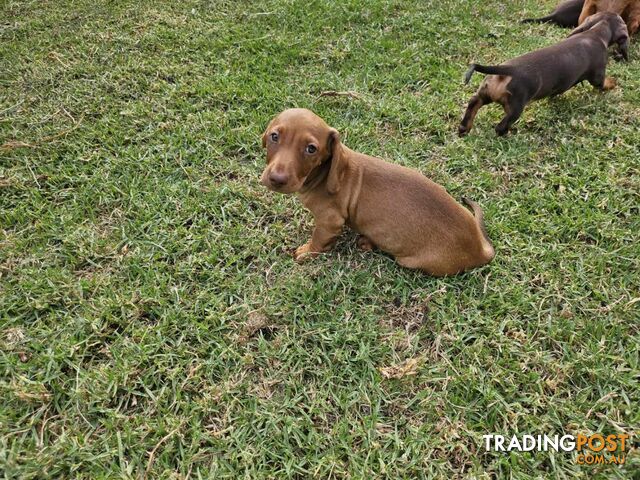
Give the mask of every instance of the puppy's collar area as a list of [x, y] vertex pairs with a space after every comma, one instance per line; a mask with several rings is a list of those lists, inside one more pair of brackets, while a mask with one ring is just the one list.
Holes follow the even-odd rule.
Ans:
[[580, 33], [587, 34], [591, 33], [591, 35], [599, 39], [607, 48], [617, 43], [618, 39], [616, 37], [617, 30], [616, 25], [613, 24], [614, 19], [610, 18], [602, 18], [589, 28]]
[[603, 31], [599, 36], [604, 43], [607, 48], [615, 43], [615, 31], [612, 27], [609, 22], [601, 21], [591, 29], [599, 33], [598, 31], [598, 27]]

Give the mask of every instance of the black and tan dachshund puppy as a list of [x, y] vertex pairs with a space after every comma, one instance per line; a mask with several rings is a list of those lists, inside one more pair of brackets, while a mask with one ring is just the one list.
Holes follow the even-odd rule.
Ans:
[[537, 18], [529, 18], [522, 20], [522, 23], [532, 23], [537, 22], [542, 23], [544, 22], [553, 23], [561, 27], [568, 28], [574, 28], [578, 26], [579, 22], [579, 18], [584, 6], [585, 0], [566, 0], [559, 4], [553, 12], [545, 17]]
[[589, 18], [566, 39], [552, 46], [526, 54], [496, 66], [471, 65], [464, 78], [467, 84], [475, 71], [488, 74], [475, 95], [471, 99], [458, 130], [461, 136], [466, 134], [471, 130], [474, 118], [481, 106], [495, 102], [500, 103], [504, 108], [505, 116], [495, 128], [498, 135], [505, 135], [514, 123], [521, 115], [526, 105], [532, 101], [561, 94], [585, 80], [601, 91], [612, 89], [616, 84], [615, 79], [605, 76], [608, 55], [608, 46], [617, 44], [623, 58], [628, 59], [628, 51], [629, 37], [626, 24], [619, 15], [610, 13], [599, 13]]

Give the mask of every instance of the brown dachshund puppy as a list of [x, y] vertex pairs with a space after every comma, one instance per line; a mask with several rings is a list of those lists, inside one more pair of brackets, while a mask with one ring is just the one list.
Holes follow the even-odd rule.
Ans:
[[537, 18], [529, 18], [522, 20], [522, 23], [545, 22], [553, 23], [566, 28], [574, 28], [578, 26], [579, 18], [584, 6], [585, 0], [566, 0], [559, 4], [553, 12], [545, 17]]
[[345, 224], [362, 235], [358, 241], [358, 247], [367, 250], [377, 247], [393, 255], [400, 264], [408, 268], [419, 269], [436, 276], [452, 275], [491, 262], [495, 253], [484, 228], [482, 210], [475, 202], [464, 200], [474, 211], [475, 216], [459, 204], [441, 187], [414, 170], [352, 151], [341, 143], [339, 133], [311, 111], [304, 109], [289, 109], [281, 113], [270, 122], [262, 138], [263, 146], [267, 148], [267, 164], [260, 182], [274, 191], [282, 193], [297, 193], [303, 204], [314, 215], [315, 227], [310, 241], [295, 251], [296, 261], [331, 249]]
[[615, 13], [621, 16], [627, 25], [629, 35], [635, 34], [638, 30], [640, 26], [640, 0], [586, 0], [580, 15], [578, 24], [581, 25], [591, 16], [597, 13], [604, 12], [610, 12]]
[[614, 88], [616, 84], [615, 80], [605, 76], [608, 54], [607, 50], [610, 45], [617, 44], [623, 57], [628, 60], [628, 50], [629, 38], [626, 25], [620, 16], [610, 13], [600, 13], [591, 17], [583, 24], [572, 32], [568, 38], [552, 46], [523, 55], [498, 66], [485, 66], [472, 64], [465, 76], [465, 83], [468, 83], [474, 71], [489, 74], [469, 103], [458, 130], [461, 137], [471, 130], [475, 116], [482, 106], [494, 102], [500, 103], [504, 108], [505, 116], [495, 128], [498, 135], [505, 135], [513, 124], [521, 115], [526, 105], [535, 100], [564, 93], [575, 85], [585, 80], [602, 91]]

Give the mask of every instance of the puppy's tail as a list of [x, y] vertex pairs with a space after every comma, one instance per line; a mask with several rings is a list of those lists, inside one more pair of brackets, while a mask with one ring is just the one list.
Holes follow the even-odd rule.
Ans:
[[482, 234], [484, 241], [483, 249], [488, 262], [494, 258], [495, 254], [494, 248], [490, 239], [487, 232], [484, 220], [484, 215], [482, 210], [478, 203], [469, 199], [465, 197], [462, 197], [462, 202], [470, 208], [473, 212], [477, 226]]
[[514, 70], [512, 66], [507, 65], [489, 66], [485, 66], [474, 63], [471, 64], [464, 77], [464, 83], [468, 84], [474, 72], [476, 71], [480, 73], [495, 75], [504, 75], [509, 76], [513, 75]]
[[538, 18], [528, 18], [521, 20], [521, 23], [544, 23], [552, 21], [555, 17], [553, 15], [549, 15], [544, 17]]

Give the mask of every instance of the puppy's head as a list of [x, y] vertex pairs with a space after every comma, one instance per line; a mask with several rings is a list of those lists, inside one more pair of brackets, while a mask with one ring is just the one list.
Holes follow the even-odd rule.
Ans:
[[620, 15], [610, 12], [600, 12], [586, 18], [584, 22], [571, 32], [570, 36], [590, 30], [600, 25], [606, 25], [610, 33], [609, 38], [605, 39], [608, 43], [608, 46], [614, 45], [618, 45], [618, 50], [624, 59], [628, 61], [629, 36], [627, 27], [624, 21]]
[[267, 150], [267, 165], [261, 176], [261, 183], [271, 190], [282, 193], [293, 193], [300, 190], [311, 173], [318, 167], [328, 161], [332, 161], [327, 179], [327, 185], [330, 191], [334, 189], [333, 183], [338, 182], [338, 166], [341, 146], [338, 132], [329, 126], [319, 117], [308, 109], [290, 109], [284, 111], [275, 117], [269, 124], [262, 137], [262, 144]]

